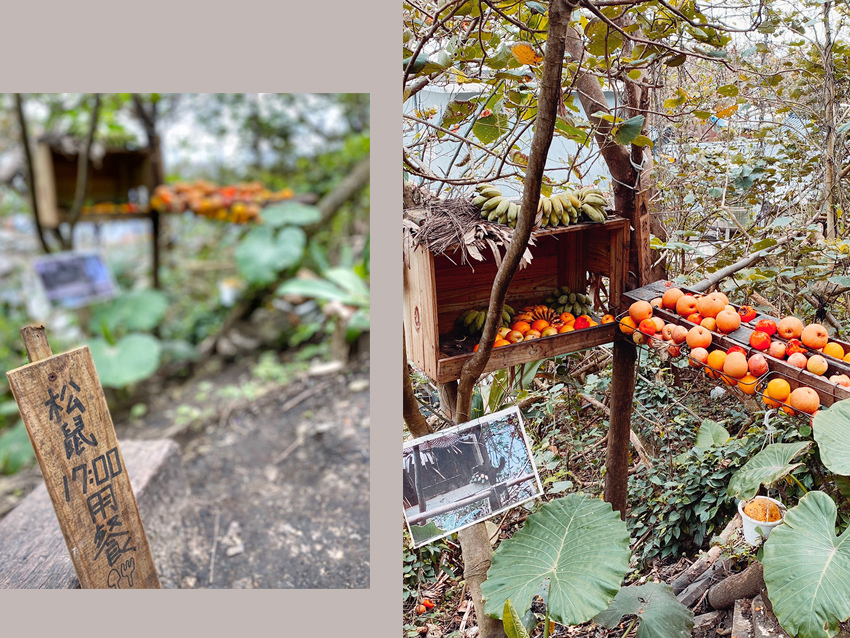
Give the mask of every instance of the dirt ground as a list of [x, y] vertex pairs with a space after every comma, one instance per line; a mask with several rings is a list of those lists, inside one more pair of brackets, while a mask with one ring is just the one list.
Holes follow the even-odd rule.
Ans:
[[[163, 391], [150, 400], [148, 412], [142, 417], [124, 419], [118, 410], [114, 415], [119, 439], [175, 438], [179, 445], [196, 515], [193, 547], [186, 550], [181, 586], [187, 588], [366, 588], [370, 586], [369, 471], [369, 360], [361, 358], [342, 369], [322, 365], [288, 370], [284, 378], [258, 381], [255, 376], [256, 361], [228, 365]], [[37, 466], [12, 477], [0, 477], [0, 517], [41, 481]]]

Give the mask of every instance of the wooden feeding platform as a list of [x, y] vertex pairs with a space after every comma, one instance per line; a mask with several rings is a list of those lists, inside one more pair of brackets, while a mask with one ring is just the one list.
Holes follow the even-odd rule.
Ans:
[[[454, 324], [460, 314], [471, 308], [482, 309], [487, 308], [498, 266], [489, 248], [482, 247], [483, 262], [463, 263], [461, 246], [455, 246], [436, 254], [422, 243], [414, 247], [404, 242], [404, 327], [408, 359], [439, 384], [459, 379], [463, 364], [471, 358], [477, 339], [467, 337], [464, 344], [457, 337]], [[627, 272], [629, 225], [626, 219], [612, 216], [604, 223], [582, 223], [568, 226], [534, 230], [529, 248], [532, 255], [531, 263], [516, 272], [507, 292], [506, 302], [516, 309], [540, 303], [562, 285], [577, 293], [586, 291], [590, 274], [608, 278], [608, 311], [615, 315], [624, 290]], [[613, 341], [616, 334], [616, 323], [609, 323], [533, 340], [525, 341], [494, 349], [485, 370], [490, 371], [578, 351]]]
[[[828, 380], [829, 375], [844, 374], [850, 376], [850, 363], [824, 354], [829, 366], [827, 372], [821, 376], [789, 364], [784, 360], [772, 356], [766, 351], [760, 351], [750, 347], [750, 336], [755, 330], [755, 323], [763, 319], [770, 319], [778, 323], [778, 318], [760, 313], [749, 323], [742, 322], [738, 329], [728, 334], [712, 331], [712, 344], [724, 349], [734, 346], [739, 346], [747, 352], [747, 357], [757, 352], [763, 355], [768, 364], [769, 370], [768, 375], [780, 375], [788, 380], [793, 389], [799, 386], [808, 386], [817, 392], [822, 406], [828, 407], [837, 401], [850, 398], [850, 390]], [[638, 300], [648, 301], [661, 296], [674, 284], [662, 280], [624, 293], [622, 301], [624, 308]], [[689, 328], [695, 325], [673, 311], [660, 308], [653, 308], [653, 314], [670, 323], [682, 325]], [[829, 340], [840, 344], [846, 351], [850, 351], [850, 344], [833, 338]], [[675, 286], [687, 293], [699, 294], [683, 286]], [[783, 341], [779, 336], [775, 335], [771, 339]]]

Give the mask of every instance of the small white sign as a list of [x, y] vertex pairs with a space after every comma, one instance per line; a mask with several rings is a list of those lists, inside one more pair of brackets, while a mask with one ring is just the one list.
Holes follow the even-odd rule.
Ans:
[[39, 257], [34, 261], [34, 268], [48, 301], [52, 304], [70, 308], [77, 308], [114, 297], [116, 293], [116, 287], [111, 273], [99, 254], [92, 252], [78, 252], [74, 251], [52, 254]]
[[403, 450], [403, 507], [413, 546], [418, 547], [449, 535], [541, 495], [542, 488], [518, 406], [507, 409], [406, 443]]

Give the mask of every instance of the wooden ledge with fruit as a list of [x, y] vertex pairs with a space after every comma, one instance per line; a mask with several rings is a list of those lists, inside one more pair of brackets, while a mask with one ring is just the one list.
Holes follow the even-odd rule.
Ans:
[[[850, 397], [850, 344], [829, 336], [827, 329], [819, 324], [806, 325], [797, 317], [776, 318], [761, 314], [750, 307], [731, 305], [725, 295], [717, 292], [704, 294], [664, 281], [659, 281], [625, 293], [623, 299], [635, 316], [624, 317], [620, 322], [621, 331], [630, 335], [651, 318], [670, 326], [676, 326], [680, 344], [682, 336], [690, 350], [688, 356], [692, 366], [706, 367], [708, 375], [714, 368], [724, 370], [724, 378], [730, 374], [725, 368], [738, 370], [741, 374], [732, 374], [738, 381], [737, 385], [747, 394], [758, 393], [768, 406], [799, 414], [813, 414], [821, 405], [830, 407], [834, 402]], [[747, 363], [746, 369], [737, 359], [726, 366], [727, 353], [740, 352], [739, 358]], [[740, 386], [743, 379], [749, 382], [746, 388]], [[750, 377], [757, 378], [759, 382], [753, 386]], [[646, 323], [646, 330], [653, 328]]]
[[[573, 210], [562, 217], [563, 206], [557, 215], [547, 217], [547, 224], [533, 231], [524, 266], [514, 275], [507, 293], [505, 317], [485, 372], [561, 355], [612, 342], [616, 334], [615, 317], [626, 281], [629, 228], [628, 221], [616, 216], [592, 217]], [[428, 211], [406, 210], [404, 245], [404, 279], [405, 337], [408, 359], [439, 384], [457, 379], [465, 362], [470, 358], [478, 341], [501, 255], [513, 232], [509, 225], [484, 218], [473, 201], [452, 200], [433, 204]], [[487, 189], [479, 197], [502, 197]], [[599, 202], [594, 193], [585, 192], [590, 202]], [[540, 199], [551, 203], [561, 198], [552, 196]], [[541, 202], [539, 222], [543, 224], [544, 206]], [[569, 221], [552, 225], [555, 218]]]

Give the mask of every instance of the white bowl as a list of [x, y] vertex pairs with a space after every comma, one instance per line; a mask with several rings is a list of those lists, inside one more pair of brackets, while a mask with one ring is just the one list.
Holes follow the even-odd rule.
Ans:
[[[744, 505], [750, 501], [738, 501], [738, 510], [742, 520], [742, 527], [745, 539], [750, 545], [758, 545], [764, 539], [766, 540], [772, 530], [784, 521], [785, 509], [783, 505], [780, 501], [764, 496], [758, 496], [750, 500], [762, 499], [769, 500], [779, 508], [781, 516], [780, 520], [773, 522], [764, 522], [753, 519], [744, 512]], [[756, 527], [760, 528], [761, 534], [756, 529]]]

